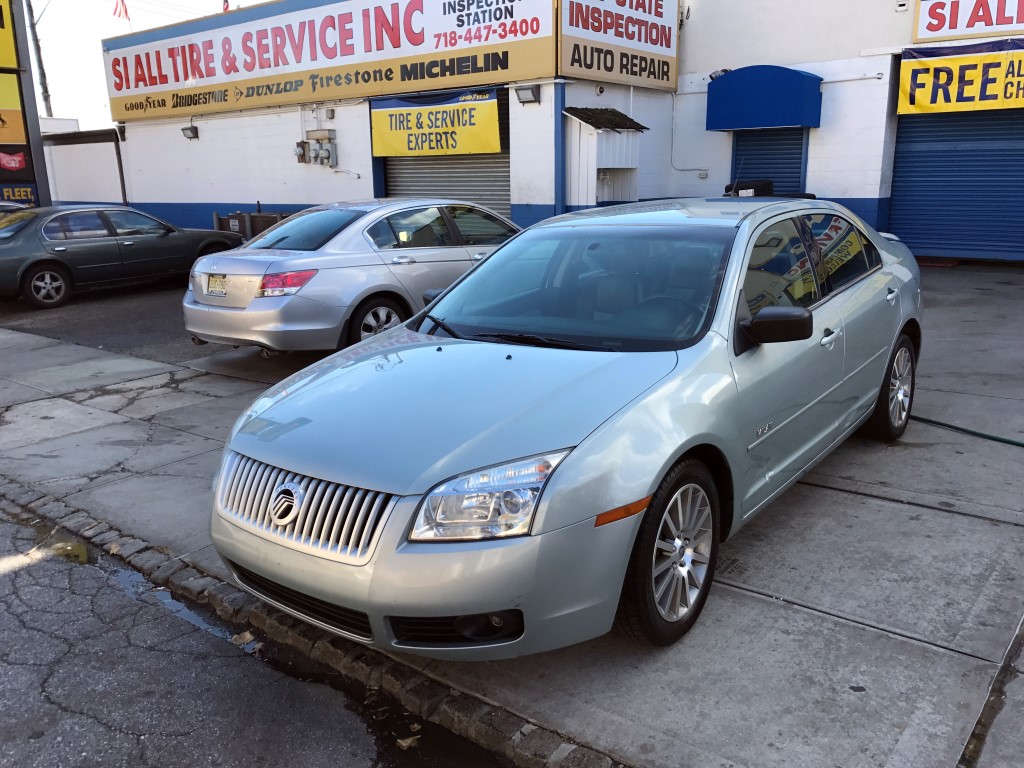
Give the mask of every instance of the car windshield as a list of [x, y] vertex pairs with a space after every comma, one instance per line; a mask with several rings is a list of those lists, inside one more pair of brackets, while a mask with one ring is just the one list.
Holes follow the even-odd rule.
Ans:
[[470, 339], [570, 348], [624, 351], [674, 350], [696, 343], [705, 333], [715, 306], [727, 255], [736, 233], [733, 227], [698, 225], [674, 226], [591, 226], [541, 228], [524, 232], [485, 260], [436, 305], [419, 324], [420, 332], [442, 332]]
[[12, 211], [0, 211], [0, 239], [6, 239], [12, 237], [27, 226], [36, 216], [34, 212], [26, 210], [14, 210]]
[[283, 249], [301, 251], [315, 251], [322, 247], [353, 222], [366, 214], [364, 210], [331, 208], [305, 211], [288, 218], [262, 233], [246, 246], [251, 249]]

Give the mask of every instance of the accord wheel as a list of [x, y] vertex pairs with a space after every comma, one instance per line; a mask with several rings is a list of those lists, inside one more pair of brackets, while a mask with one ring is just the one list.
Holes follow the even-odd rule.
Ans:
[[874, 412], [865, 426], [865, 431], [871, 435], [883, 440], [891, 442], [898, 440], [904, 433], [908, 425], [914, 397], [916, 366], [916, 358], [913, 345], [907, 335], [900, 335], [890, 359], [886, 376], [880, 388]]
[[357, 307], [349, 322], [348, 343], [353, 344], [383, 332], [397, 326], [406, 320], [409, 315], [398, 303], [388, 298], [380, 297], [369, 299]]
[[68, 274], [63, 268], [52, 265], [31, 266], [24, 276], [22, 284], [22, 294], [26, 301], [38, 308], [56, 308], [66, 303], [70, 295], [70, 278]]
[[617, 622], [627, 633], [659, 645], [668, 645], [679, 639], [692, 627], [703, 607], [711, 585], [718, 553], [720, 511], [717, 491], [712, 475], [703, 463], [691, 459], [678, 464], [668, 475], [652, 498], [637, 536], [626, 577]]

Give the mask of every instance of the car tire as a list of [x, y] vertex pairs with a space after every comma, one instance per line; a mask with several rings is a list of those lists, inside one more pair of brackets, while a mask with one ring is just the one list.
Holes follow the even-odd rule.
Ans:
[[348, 325], [347, 338], [348, 344], [354, 344], [358, 342], [396, 326], [408, 319], [410, 313], [401, 305], [392, 299], [384, 297], [372, 297], [359, 304], [351, 316]]
[[713, 578], [719, 550], [720, 502], [714, 479], [707, 467], [699, 460], [687, 459], [676, 465], [663, 480], [647, 508], [631, 554], [615, 623], [624, 634], [661, 646], [673, 645], [692, 628], [705, 604]]
[[37, 308], [50, 309], [62, 306], [69, 300], [71, 291], [71, 278], [67, 270], [60, 266], [48, 264], [30, 266], [22, 278], [22, 296], [31, 305]]
[[863, 434], [888, 442], [894, 442], [900, 439], [906, 430], [910, 417], [916, 385], [916, 356], [914, 347], [908, 336], [902, 334], [898, 339], [889, 360], [873, 413], [865, 425]]

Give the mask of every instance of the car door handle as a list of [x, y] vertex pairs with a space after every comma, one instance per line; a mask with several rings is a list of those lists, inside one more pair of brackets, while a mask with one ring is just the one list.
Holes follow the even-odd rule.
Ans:
[[819, 342], [819, 345], [823, 347], [829, 347], [835, 343], [842, 335], [842, 331], [834, 331], [830, 329], [826, 329], [825, 334]]
[[477, 253], [471, 255], [471, 260], [475, 261], [479, 261], [483, 259], [487, 254], [488, 253]]
[[52, 249], [55, 252], [64, 252], [68, 249], [67, 248], [63, 246], [57, 246]]
[[889, 288], [886, 293], [885, 299], [892, 305], [894, 305], [899, 292], [893, 288]]
[[135, 245], [134, 241], [126, 241], [121, 244], [128, 247]]
[[417, 263], [414, 257], [408, 256], [402, 257], [394, 257], [391, 261], [392, 264], [401, 265], [405, 265]]

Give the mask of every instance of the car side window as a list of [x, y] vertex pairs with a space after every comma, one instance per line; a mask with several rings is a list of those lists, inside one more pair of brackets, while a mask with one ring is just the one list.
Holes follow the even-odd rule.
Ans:
[[81, 211], [67, 214], [60, 217], [66, 240], [103, 238], [111, 235], [107, 226], [97, 211]]
[[770, 225], [759, 234], [753, 246], [744, 281], [744, 291], [749, 309], [752, 315], [767, 306], [788, 306], [809, 307], [822, 298], [818, 284], [798, 221], [788, 219]]
[[108, 210], [104, 213], [113, 226], [117, 235], [122, 236], [133, 236], [149, 234], [164, 234], [168, 230], [162, 223], [143, 214], [132, 211], [114, 210]]
[[427, 248], [453, 246], [453, 239], [438, 207], [431, 207], [399, 212], [389, 216], [387, 220], [400, 248]]
[[470, 206], [448, 206], [446, 209], [467, 245], [498, 245], [504, 242], [516, 232], [514, 228], [489, 213]]
[[43, 235], [49, 240], [62, 240], [66, 239], [64, 230], [61, 222], [64, 217], [55, 217], [47, 222], [43, 228]]
[[398, 240], [387, 219], [382, 219], [368, 228], [365, 233], [377, 250], [384, 250], [398, 247]]
[[805, 217], [820, 253], [820, 277], [828, 286], [830, 292], [838, 290], [862, 277], [881, 263], [877, 250], [851, 222], [840, 216], [829, 214], [813, 214]]

